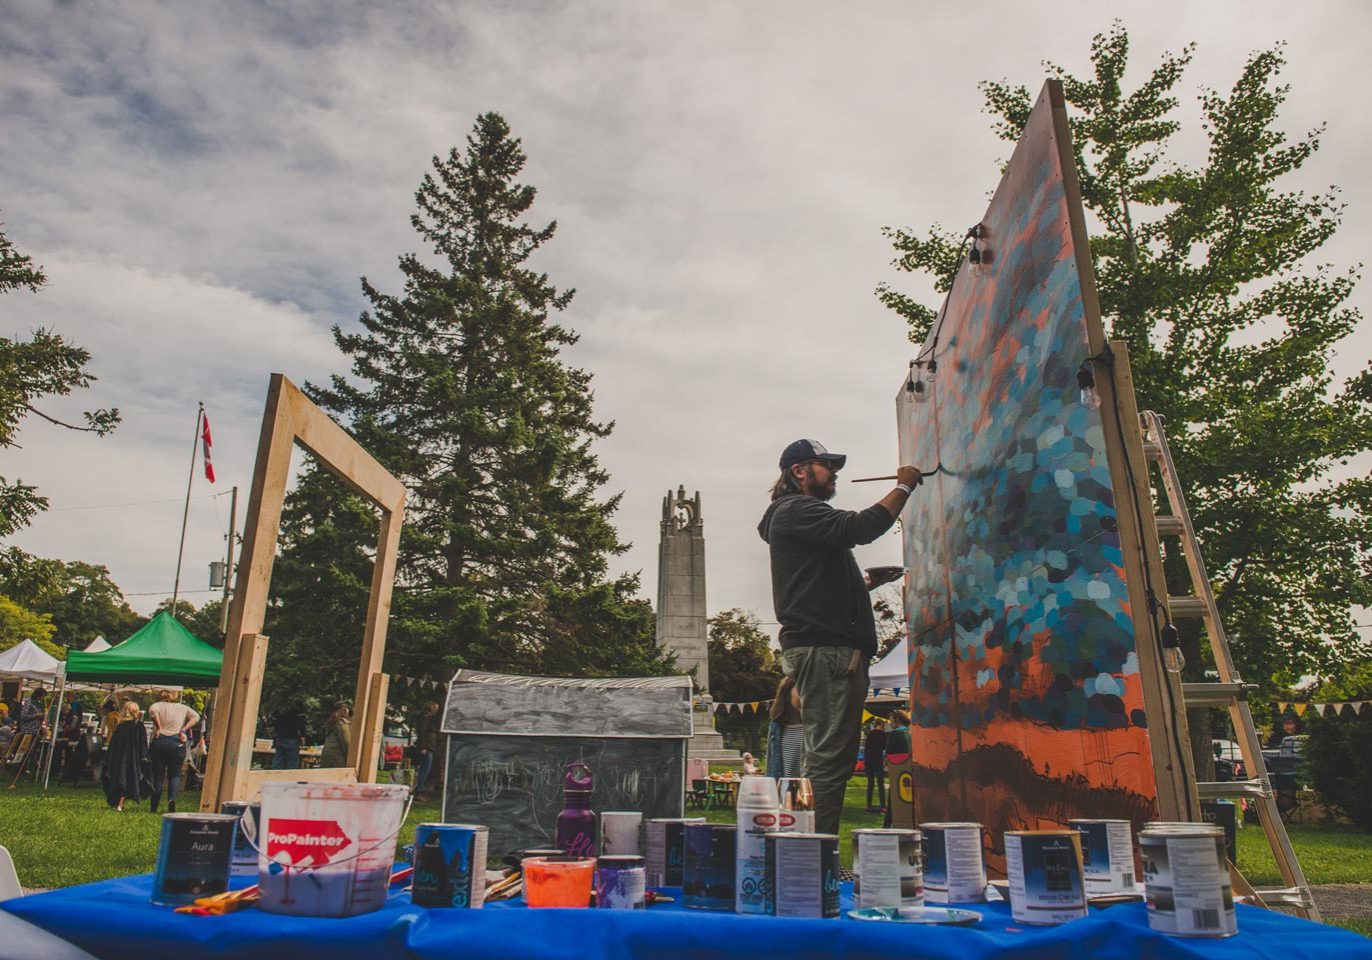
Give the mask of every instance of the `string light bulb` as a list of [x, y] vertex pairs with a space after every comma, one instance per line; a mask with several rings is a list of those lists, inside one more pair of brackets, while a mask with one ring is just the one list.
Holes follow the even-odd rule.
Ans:
[[931, 358], [927, 363], [927, 379], [930, 383], [934, 382], [938, 364], [936, 360]]
[[1091, 365], [1091, 359], [1083, 361], [1077, 372], [1077, 380], [1079, 388], [1079, 398], [1082, 405], [1092, 410], [1099, 409], [1101, 405], [1101, 400], [1097, 390], [1094, 374]]

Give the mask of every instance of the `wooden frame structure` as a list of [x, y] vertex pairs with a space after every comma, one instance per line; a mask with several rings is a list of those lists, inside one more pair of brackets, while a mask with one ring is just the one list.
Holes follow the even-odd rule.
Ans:
[[[245, 534], [229, 616], [217, 707], [211, 726], [210, 751], [200, 810], [217, 811], [222, 801], [253, 799], [266, 779], [373, 782], [379, 759], [389, 678], [381, 671], [406, 488], [282, 374], [271, 375], [245, 524]], [[262, 631], [293, 446], [298, 442], [351, 489], [381, 509], [379, 531], [353, 710], [358, 723], [350, 746], [347, 767], [306, 771], [252, 771], [251, 755], [260, 701], [268, 639]]]

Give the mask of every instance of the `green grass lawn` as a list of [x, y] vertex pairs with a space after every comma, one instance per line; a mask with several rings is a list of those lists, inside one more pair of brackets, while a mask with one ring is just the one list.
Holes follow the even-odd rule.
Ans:
[[[150, 813], [146, 802], [118, 814], [106, 806], [102, 795], [95, 787], [54, 787], [45, 798], [37, 788], [27, 784], [13, 791], [0, 790], [0, 844], [9, 849], [24, 887], [53, 888], [152, 871], [155, 865], [160, 818]], [[1290, 827], [1291, 839], [1310, 884], [1372, 882], [1372, 835], [1347, 828], [1304, 825]], [[1262, 886], [1281, 882], [1259, 826], [1249, 826], [1238, 831], [1239, 866], [1250, 882]], [[840, 853], [844, 865], [851, 866], [851, 829], [881, 826], [881, 815], [865, 810], [865, 780], [857, 777], [849, 783], [844, 811]], [[439, 820], [440, 803], [413, 804], [397, 844], [411, 843], [417, 823]], [[1337, 920], [1337, 924], [1372, 937], [1372, 922], [1365, 920]], [[735, 822], [735, 812], [730, 808], [703, 812], [713, 822]], [[199, 795], [191, 791], [179, 804], [183, 810], [196, 810]]]

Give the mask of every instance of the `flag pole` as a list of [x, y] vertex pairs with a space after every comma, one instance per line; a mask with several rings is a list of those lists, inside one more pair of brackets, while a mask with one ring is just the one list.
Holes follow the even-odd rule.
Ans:
[[172, 616], [176, 617], [176, 606], [179, 595], [179, 582], [181, 573], [185, 539], [189, 509], [189, 504], [194, 475], [197, 448], [200, 442], [201, 424], [204, 414], [203, 402], [199, 402], [198, 406], [197, 417], [191, 457], [186, 496], [178, 551], [178, 555], [171, 609]]

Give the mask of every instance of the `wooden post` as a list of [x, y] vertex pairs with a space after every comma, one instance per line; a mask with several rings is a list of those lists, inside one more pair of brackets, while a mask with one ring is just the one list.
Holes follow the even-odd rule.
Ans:
[[370, 678], [367, 701], [367, 713], [359, 731], [359, 736], [355, 737], [351, 749], [357, 751], [355, 765], [358, 782], [375, 782], [381, 759], [382, 743], [389, 676], [377, 671]]

